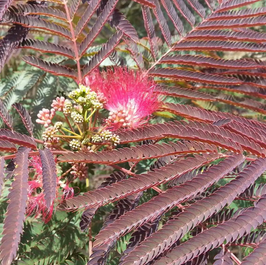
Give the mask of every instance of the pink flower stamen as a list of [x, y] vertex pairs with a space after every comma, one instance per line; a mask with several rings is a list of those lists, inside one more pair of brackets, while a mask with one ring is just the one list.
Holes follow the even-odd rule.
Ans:
[[85, 77], [84, 81], [84, 85], [89, 86], [93, 90], [103, 95], [105, 99], [105, 108], [110, 111], [108, 119], [106, 121], [108, 126], [112, 127], [113, 129], [126, 128], [135, 128], [141, 126], [148, 120], [150, 116], [159, 106], [158, 96], [154, 92], [156, 84], [141, 73], [128, 70], [124, 68], [115, 68], [113, 71], [109, 70], [101, 74], [98, 72], [94, 72], [92, 76]]
[[65, 102], [65, 98], [63, 97], [57, 97], [54, 101], [53, 99], [52, 105], [51, 105], [54, 110], [57, 111], [61, 111], [62, 113], [64, 106]]
[[37, 116], [39, 118], [36, 121], [37, 123], [42, 124], [45, 126], [43, 127], [48, 127], [50, 125], [55, 114], [55, 109], [53, 109], [49, 110], [44, 108], [40, 111], [39, 112]]

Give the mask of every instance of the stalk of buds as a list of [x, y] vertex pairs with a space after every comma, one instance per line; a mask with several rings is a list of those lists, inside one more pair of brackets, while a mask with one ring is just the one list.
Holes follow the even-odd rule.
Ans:
[[[44, 109], [39, 112], [37, 122], [47, 127], [42, 136], [46, 145], [56, 148], [57, 147], [62, 148], [62, 146], [67, 146], [73, 150], [82, 150], [87, 149], [93, 151], [97, 151], [102, 145], [116, 146], [120, 141], [118, 136], [100, 124], [98, 113], [103, 109], [104, 97], [91, 90], [90, 88], [83, 85], [79, 85], [79, 88], [73, 91], [69, 95], [70, 100], [63, 97], [58, 97], [53, 101], [51, 110]], [[53, 119], [57, 117], [62, 121], [53, 123]]]

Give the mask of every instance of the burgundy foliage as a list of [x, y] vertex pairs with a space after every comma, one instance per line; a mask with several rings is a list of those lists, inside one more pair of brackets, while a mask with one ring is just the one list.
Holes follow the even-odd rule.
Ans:
[[[237, 259], [232, 250], [235, 246], [254, 248], [253, 252], [242, 258], [242, 264], [261, 264], [265, 259], [266, 242], [263, 227], [266, 217], [266, 187], [263, 174], [266, 170], [266, 125], [265, 120], [266, 78], [266, 65], [259, 55], [263, 56], [266, 49], [266, 34], [262, 32], [266, 19], [266, 7], [257, 7], [261, 0], [134, 0], [142, 13], [144, 39], [140, 37], [133, 24], [120, 9], [120, 0], [61, 1], [53, 0], [39, 2], [29, 1], [14, 4], [11, 0], [0, 0], [0, 23], [8, 27], [0, 40], [0, 70], [9, 66], [9, 61], [16, 49], [33, 50], [35, 53], [27, 53], [22, 59], [29, 64], [51, 74], [73, 79], [85, 95], [75, 98], [76, 92], [69, 95], [69, 102], [63, 97], [53, 101], [53, 111], [44, 109], [38, 123], [44, 124], [45, 113], [51, 115], [42, 139], [36, 139], [30, 113], [19, 103], [14, 103], [12, 111], [8, 110], [4, 102], [0, 100], [0, 117], [4, 125], [0, 130], [0, 151], [8, 153], [0, 158], [0, 191], [6, 178], [11, 182], [0, 250], [0, 258], [3, 264], [10, 265], [16, 257], [26, 212], [40, 213], [40, 206], [49, 221], [53, 214], [53, 209], [71, 211], [83, 210], [79, 226], [82, 231], [91, 234], [91, 227], [100, 210], [109, 208], [98, 234], [93, 239], [90, 257], [86, 257], [89, 265], [109, 264], [113, 254], [120, 258], [119, 265], [174, 265], [233, 264]], [[13, 118], [14, 111], [18, 114], [28, 133], [15, 132]], [[61, 122], [68, 114], [67, 103], [72, 106], [73, 100], [80, 101], [66, 123], [69, 129], [63, 128]], [[74, 191], [71, 181], [86, 181], [86, 191]], [[89, 94], [94, 101], [94, 105], [80, 111]], [[117, 66], [103, 70], [99, 65], [107, 59]], [[100, 170], [110, 175], [100, 184], [97, 174]], [[239, 201], [245, 201], [246, 205], [235, 212], [232, 208], [232, 202], [240, 206]], [[251, 54], [250, 58], [233, 59], [232, 52], [247, 55]], [[88, 188], [88, 175], [99, 184]], [[51, 59], [51, 54], [62, 56], [61, 63]], [[32, 198], [31, 208], [27, 210], [27, 194]], [[128, 243], [123, 252], [118, 246], [121, 241]], [[63, 167], [66, 172], [57, 172], [56, 162]], [[35, 38], [36, 31], [44, 36], [43, 40]], [[102, 33], [106, 39], [105, 43], [98, 44]], [[63, 193], [57, 201], [59, 190]], [[53, 43], [53, 35], [59, 36]], [[62, 138], [69, 144], [64, 146]], [[36, 173], [32, 179], [32, 170]]]

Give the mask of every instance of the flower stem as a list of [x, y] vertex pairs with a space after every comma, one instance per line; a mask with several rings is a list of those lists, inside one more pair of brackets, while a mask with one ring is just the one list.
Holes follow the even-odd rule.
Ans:
[[[65, 154], [69, 153], [69, 151], [65, 151], [51, 150], [51, 151], [54, 155], [58, 155]], [[15, 158], [17, 154], [16, 153], [11, 155], [2, 156], [3, 159], [8, 160], [6, 159], [11, 159]], [[39, 156], [39, 151], [33, 151], [29, 153], [29, 156]]]
[[78, 124], [76, 123], [75, 123], [77, 127], [81, 137], [82, 133], [83, 134]]
[[[94, 118], [93, 125], [94, 128], [98, 117], [99, 112], [98, 108], [97, 110]], [[91, 127], [91, 122], [90, 125]], [[91, 128], [90, 126], [89, 128]]]
[[86, 122], [90, 121], [89, 120], [95, 112], [96, 110], [95, 108], [86, 119]]
[[72, 127], [66, 114], [64, 114], [66, 121], [71, 129], [73, 131], [74, 131], [73, 127]]
[[54, 135], [61, 138], [68, 138], [79, 139], [83, 138], [79, 135], [77, 136], [67, 135]]
[[62, 127], [63, 130], [77, 136], [81, 136], [76, 133], [67, 129]]

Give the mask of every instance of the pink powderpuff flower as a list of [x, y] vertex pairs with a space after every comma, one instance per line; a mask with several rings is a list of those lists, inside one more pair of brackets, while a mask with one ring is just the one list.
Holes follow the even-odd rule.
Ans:
[[26, 213], [28, 216], [34, 214], [35, 218], [36, 217], [40, 214], [42, 214], [42, 217], [45, 223], [49, 222], [52, 216], [53, 210], [53, 203], [49, 209], [48, 210], [45, 203], [44, 194], [43, 192], [39, 193], [37, 193], [37, 188], [41, 188], [42, 186], [41, 182], [37, 180], [31, 180], [33, 181], [28, 181], [29, 186], [28, 193], [28, 201], [27, 206]]
[[28, 216], [34, 214], [35, 218], [36, 217], [40, 214], [42, 214], [43, 221], [46, 223], [50, 221], [52, 217], [53, 211], [53, 203], [48, 210], [45, 203], [44, 194], [45, 193], [41, 192], [43, 193], [35, 194], [36, 195], [30, 194], [28, 202], [27, 207], [26, 213]]
[[55, 109], [53, 109], [49, 110], [44, 108], [40, 111], [39, 112], [37, 116], [39, 118], [36, 121], [37, 123], [42, 124], [45, 126], [43, 127], [48, 127], [50, 125], [55, 114]]
[[39, 156], [33, 156], [30, 161], [30, 166], [32, 166], [33, 167], [35, 171], [38, 176], [42, 176], [42, 167], [41, 160]]
[[34, 214], [35, 217], [42, 215], [42, 217], [45, 223], [49, 222], [52, 217], [53, 211], [53, 202], [52, 204], [49, 208], [49, 210], [46, 206], [46, 201], [45, 203], [44, 193], [42, 190], [43, 186], [42, 181], [42, 167], [41, 160], [39, 156], [33, 156], [30, 161], [30, 166], [34, 168], [36, 174], [34, 175], [34, 179], [27, 182], [29, 186], [28, 191], [28, 200], [26, 212], [28, 216]]
[[93, 76], [85, 77], [84, 81], [84, 85], [88, 86], [93, 90], [104, 95], [105, 101], [105, 108], [110, 111], [108, 119], [106, 121], [108, 126], [112, 127], [115, 130], [121, 128], [136, 128], [144, 124], [150, 116], [159, 106], [158, 96], [154, 92], [156, 84], [141, 72], [135, 72], [132, 70], [128, 70], [125, 68], [118, 68], [118, 67], [113, 70], [109, 70], [101, 74], [98, 72], [94, 72]]
[[29, 185], [28, 192], [29, 197], [37, 188], [41, 188], [42, 186], [41, 182], [37, 180], [31, 180], [33, 181], [28, 181], [28, 187]]
[[64, 106], [65, 102], [65, 98], [63, 97], [57, 97], [54, 101], [53, 99], [52, 105], [51, 105], [54, 110], [57, 111], [61, 111], [62, 113]]

